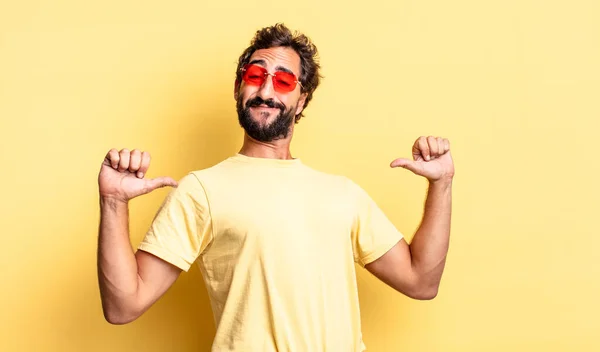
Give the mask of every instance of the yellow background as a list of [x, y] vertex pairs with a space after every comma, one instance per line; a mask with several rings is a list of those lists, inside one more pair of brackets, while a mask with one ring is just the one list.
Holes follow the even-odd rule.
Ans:
[[[214, 333], [213, 317], [198, 269], [182, 275], [173, 288], [139, 320], [127, 326], [110, 326], [102, 317], [96, 274], [96, 247], [98, 219], [97, 173], [104, 155], [111, 147], [147, 149], [154, 156], [149, 176], [168, 175], [178, 179], [190, 170], [208, 167], [238, 151], [242, 137], [232, 97], [235, 61], [258, 28], [280, 22], [306, 33], [319, 45], [324, 78], [297, 129], [291, 151], [314, 168], [349, 176], [365, 188], [402, 232], [410, 237], [420, 222], [426, 182], [407, 171], [387, 167], [393, 158], [410, 155], [411, 144], [419, 135], [438, 135], [450, 138], [456, 165], [451, 249], [438, 298], [422, 303], [401, 296], [361, 269], [359, 280], [364, 336], [369, 351], [600, 351], [599, 187], [600, 49], [600, 3], [596, 1], [380, 1], [262, 1], [104, 1], [3, 1], [0, 7], [0, 163], [1, 167], [0, 236], [0, 351], [206, 351]], [[131, 201], [131, 242], [137, 246], [167, 191], [163, 189]]]

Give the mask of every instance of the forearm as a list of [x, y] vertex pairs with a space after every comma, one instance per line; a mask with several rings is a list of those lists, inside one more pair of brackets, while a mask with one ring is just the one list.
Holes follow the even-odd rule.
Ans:
[[106, 319], [112, 322], [118, 322], [134, 308], [139, 284], [137, 262], [129, 238], [129, 220], [127, 203], [101, 197], [100, 201], [101, 215], [99, 231], [97, 264], [98, 268], [98, 277], [103, 309]]
[[451, 220], [452, 180], [442, 181], [430, 182], [422, 221], [410, 245], [413, 269], [419, 278], [420, 285], [427, 290], [432, 290], [437, 292], [444, 268], [449, 245], [449, 240]]

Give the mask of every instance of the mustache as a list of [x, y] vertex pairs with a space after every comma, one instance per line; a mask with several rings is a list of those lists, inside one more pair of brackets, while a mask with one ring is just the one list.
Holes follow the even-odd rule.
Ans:
[[283, 104], [279, 103], [276, 102], [272, 99], [263, 100], [262, 98], [258, 97], [254, 97], [246, 102], [246, 106], [247, 108], [260, 106], [261, 105], [265, 105], [270, 108], [277, 108], [281, 110], [281, 111], [285, 111], [285, 107]]

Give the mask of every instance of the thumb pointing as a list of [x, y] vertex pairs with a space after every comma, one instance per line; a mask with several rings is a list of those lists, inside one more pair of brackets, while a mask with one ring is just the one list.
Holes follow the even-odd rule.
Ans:
[[173, 179], [169, 177], [158, 177], [147, 181], [148, 183], [148, 188], [149, 192], [154, 190], [158, 188], [169, 186], [173, 187], [177, 187], [177, 182]]
[[390, 167], [394, 168], [397, 167], [401, 167], [409, 170], [413, 172], [417, 172], [417, 166], [415, 162], [411, 160], [403, 158], [399, 158], [391, 162]]

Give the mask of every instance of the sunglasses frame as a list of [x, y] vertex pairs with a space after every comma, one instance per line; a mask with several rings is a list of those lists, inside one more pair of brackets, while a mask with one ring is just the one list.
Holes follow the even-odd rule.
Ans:
[[[244, 80], [244, 72], [248, 70], [246, 69], [250, 66], [255, 66], [261, 68], [264, 72], [265, 77], [268, 76], [275, 77], [278, 72], [287, 73], [285, 74], [290, 74], [295, 78], [294, 83], [295, 83], [300, 86], [301, 89], [305, 89], [301, 83], [298, 79], [296, 75], [292, 73], [284, 71], [277, 71], [273, 73], [268, 72], [265, 68], [259, 65], [253, 64], [247, 64], [240, 68], [241, 73], [241, 79], [247, 84], [249, 83]], [[288, 93], [293, 91], [296, 87], [295, 86], [289, 91], [284, 93]], [[264, 80], [263, 83], [261, 84], [264, 84]], [[266, 77], [265, 80], [266, 82]], [[274, 87], [275, 89], [275, 84]], [[278, 92], [281, 93], [283, 92]]]

